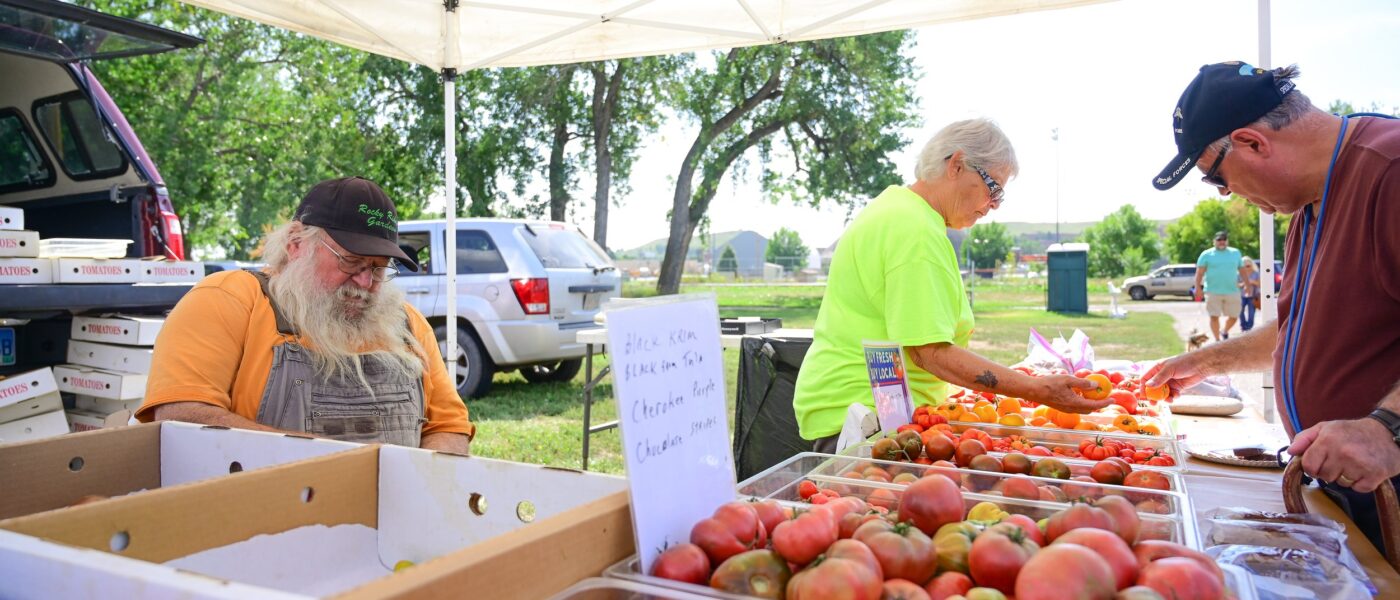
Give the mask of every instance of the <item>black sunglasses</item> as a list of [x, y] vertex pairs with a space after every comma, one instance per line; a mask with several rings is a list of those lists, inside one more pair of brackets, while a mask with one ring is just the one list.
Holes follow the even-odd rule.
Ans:
[[1231, 145], [1227, 142], [1222, 147], [1216, 158], [1201, 180], [1207, 184], [1217, 188], [1229, 188], [1228, 183], [1218, 174], [1218, 170], [1222, 163], [1223, 159], [1230, 149]]

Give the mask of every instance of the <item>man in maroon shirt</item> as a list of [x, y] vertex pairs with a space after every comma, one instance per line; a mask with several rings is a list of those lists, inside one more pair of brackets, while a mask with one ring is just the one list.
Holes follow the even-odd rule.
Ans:
[[1305, 471], [1328, 484], [1329, 494], [1376, 543], [1380, 533], [1369, 491], [1400, 473], [1400, 262], [1400, 121], [1376, 117], [1338, 117], [1317, 109], [1295, 88], [1296, 66], [1269, 71], [1236, 62], [1204, 66], [1180, 98], [1173, 120], [1179, 154], [1153, 182], [1158, 189], [1169, 189], [1197, 166], [1222, 195], [1237, 193], [1266, 213], [1294, 214], [1287, 236], [1285, 270], [1278, 306], [1280, 319], [1243, 335], [1163, 362], [1150, 375], [1148, 384], [1183, 389], [1212, 374], [1274, 369], [1280, 411], [1293, 442], [1288, 451], [1302, 460]]

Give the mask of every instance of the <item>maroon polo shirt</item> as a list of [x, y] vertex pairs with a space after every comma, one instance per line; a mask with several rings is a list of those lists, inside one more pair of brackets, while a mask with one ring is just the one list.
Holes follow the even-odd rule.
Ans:
[[[1301, 317], [1294, 362], [1294, 398], [1303, 429], [1323, 421], [1364, 418], [1400, 379], [1400, 120], [1355, 117], [1349, 121], [1350, 135], [1333, 169], [1312, 275]], [[1303, 211], [1294, 214], [1287, 236], [1285, 270], [1278, 302], [1279, 341], [1273, 356], [1280, 414], [1287, 414], [1282, 394], [1284, 337], [1289, 328], [1289, 310], [1295, 299], [1294, 287], [1306, 265], [1303, 254], [1304, 243], [1310, 247], [1317, 219], [1303, 238]]]

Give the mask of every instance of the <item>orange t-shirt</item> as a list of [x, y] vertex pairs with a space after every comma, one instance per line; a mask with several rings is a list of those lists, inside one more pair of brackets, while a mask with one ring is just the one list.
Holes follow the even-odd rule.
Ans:
[[[254, 275], [241, 271], [226, 271], [207, 276], [187, 293], [170, 313], [156, 341], [145, 398], [136, 416], [141, 422], [153, 421], [154, 407], [166, 403], [192, 401], [216, 405], [254, 422], [271, 369], [274, 347], [286, 341], [277, 331], [274, 311]], [[468, 418], [468, 410], [452, 386], [430, 325], [416, 308], [405, 303], [410, 319], [412, 333], [427, 354], [427, 368], [423, 378], [426, 423], [422, 435], [445, 432], [474, 435], [475, 427]]]

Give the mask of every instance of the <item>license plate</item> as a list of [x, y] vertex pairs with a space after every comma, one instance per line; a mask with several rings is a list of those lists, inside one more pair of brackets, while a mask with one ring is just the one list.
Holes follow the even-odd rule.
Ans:
[[7, 327], [5, 328], [0, 328], [0, 366], [10, 366], [16, 364], [17, 360], [17, 356], [15, 330]]
[[598, 308], [602, 294], [593, 293], [584, 295], [583, 310], [595, 310]]

